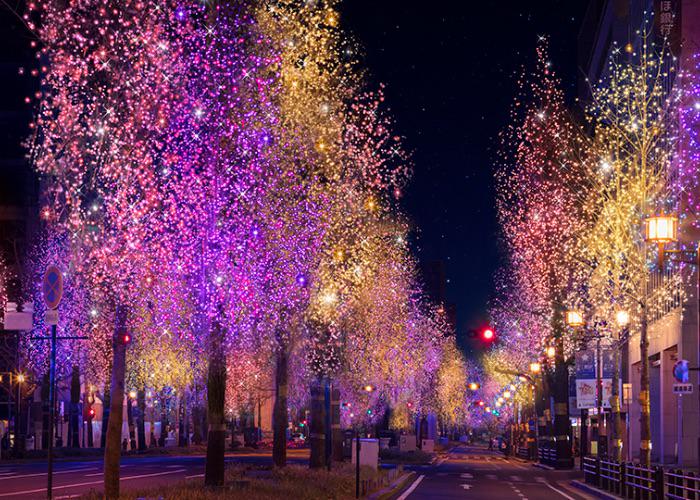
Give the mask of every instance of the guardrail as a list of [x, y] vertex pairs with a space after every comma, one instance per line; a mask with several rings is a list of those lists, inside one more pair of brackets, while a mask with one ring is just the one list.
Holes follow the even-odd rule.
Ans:
[[638, 464], [612, 461], [604, 457], [585, 456], [583, 460], [584, 479], [586, 483], [626, 499], [645, 500], [678, 499], [700, 499], [700, 478], [691, 472], [685, 472], [679, 469], [665, 469], [661, 467], [644, 467]]

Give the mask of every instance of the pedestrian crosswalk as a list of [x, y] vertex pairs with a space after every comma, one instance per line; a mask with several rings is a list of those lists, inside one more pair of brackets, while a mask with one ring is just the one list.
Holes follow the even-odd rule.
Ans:
[[547, 482], [546, 478], [542, 476], [530, 476], [524, 477], [520, 475], [515, 475], [506, 473], [500, 474], [492, 472], [486, 473], [475, 468], [476, 469], [468, 469], [464, 472], [440, 472], [435, 474], [442, 477], [449, 476], [457, 476], [461, 479], [474, 480], [482, 480], [506, 482], [519, 483]]

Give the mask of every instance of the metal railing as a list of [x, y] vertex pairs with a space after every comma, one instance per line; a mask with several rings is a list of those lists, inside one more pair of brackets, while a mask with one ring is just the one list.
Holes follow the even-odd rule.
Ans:
[[651, 467], [644, 467], [638, 464], [612, 461], [604, 457], [585, 456], [583, 460], [584, 479], [586, 483], [626, 499], [645, 500], [678, 499], [691, 499], [700, 500], [700, 478], [691, 472], [685, 472], [679, 469], [665, 469], [659, 466]]
[[538, 447], [538, 456], [539, 462], [551, 466], [555, 466], [557, 461], [557, 455], [555, 446], [553, 442], [547, 441], [542, 441]]

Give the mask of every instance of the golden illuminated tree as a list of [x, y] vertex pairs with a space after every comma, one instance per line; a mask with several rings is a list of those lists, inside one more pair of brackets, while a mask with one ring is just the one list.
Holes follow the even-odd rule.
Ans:
[[[663, 311], [680, 291], [680, 275], [675, 271], [663, 279], [664, 273], [654, 274], [654, 287], [650, 287], [648, 251], [643, 236], [644, 218], [660, 211], [675, 209], [675, 201], [668, 192], [671, 164], [675, 152], [677, 95], [669, 90], [674, 70], [672, 59], [667, 47], [655, 45], [649, 20], [639, 32], [639, 47], [626, 46], [624, 52], [616, 47], [609, 62], [607, 76], [594, 85], [589, 110], [595, 133], [591, 148], [597, 158], [590, 162], [589, 177], [593, 195], [587, 208], [597, 220], [587, 240], [586, 257], [595, 269], [591, 277], [590, 299], [596, 314], [613, 326], [616, 311], [627, 310], [634, 319], [633, 328], [638, 331], [641, 361], [641, 376], [639, 398], [641, 409], [640, 461], [647, 466], [650, 462], [651, 441], [649, 388], [648, 320]], [[620, 456], [619, 389], [614, 383], [615, 393], [611, 402], [616, 419], [613, 429], [615, 433], [615, 455]]]

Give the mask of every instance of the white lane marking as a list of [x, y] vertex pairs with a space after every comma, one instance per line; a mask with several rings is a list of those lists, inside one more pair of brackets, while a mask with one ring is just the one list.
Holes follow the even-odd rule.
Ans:
[[462, 478], [467, 479], [473, 479], [473, 475], [469, 473], [463, 473], [459, 476]]
[[403, 494], [396, 499], [399, 500], [405, 500], [417, 487], [423, 479], [425, 477], [424, 475], [420, 475]]
[[513, 461], [507, 460], [508, 463], [514, 467], [521, 469], [527, 470], [531, 470], [529, 468], [517, 463]]
[[186, 476], [185, 475], [185, 479], [189, 479], [201, 477], [203, 477], [206, 475], [203, 473], [199, 474], [192, 475]]
[[486, 478], [490, 480], [497, 480], [497, 476], [494, 474], [486, 474]]
[[104, 474], [104, 472], [98, 472], [96, 473], [87, 474], [84, 476], [88, 477], [99, 476]]
[[[47, 475], [47, 472], [40, 473], [26, 474], [11, 476], [5, 476], [1, 479], [13, 479], [29, 477], [43, 476]], [[71, 469], [60, 471], [54, 472], [54, 475], [59, 474], [63, 474], [76, 472], [80, 472], [92, 470], [97, 470], [97, 467], [93, 467], [89, 468]]]
[[512, 481], [519, 482], [522, 480], [520, 476], [515, 475], [511, 475], [510, 478]]
[[465, 490], [470, 490], [472, 487], [472, 485], [470, 484], [462, 484], [461, 487]]
[[575, 500], [574, 498], [570, 496], [558, 489], [553, 486], [549, 483], [547, 482], [542, 483], [544, 484], [550, 488], [551, 489], [558, 493], [565, 498], [569, 500]]
[[[146, 474], [134, 476], [129, 476], [120, 478], [121, 481], [148, 477], [152, 477], [183, 472], [187, 469], [180, 469], [165, 472]], [[45, 487], [40, 489], [19, 491], [0, 494], [0, 497], [5, 497], [17, 495], [21, 495], [38, 493], [47, 491]], [[90, 485], [103, 484], [102, 480], [98, 481], [94, 481], [70, 484], [68, 485], [53, 486], [54, 490]]]

